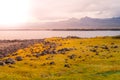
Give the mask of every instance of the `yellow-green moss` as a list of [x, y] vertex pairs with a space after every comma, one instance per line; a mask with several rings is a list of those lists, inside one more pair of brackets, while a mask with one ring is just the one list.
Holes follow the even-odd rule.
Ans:
[[[27, 48], [18, 50], [18, 51], [13, 54], [18, 54], [15, 56], [9, 55], [11, 56], [5, 57], [7, 58], [9, 57], [14, 58], [17, 56], [22, 56], [23, 58], [23, 60], [21, 61], [17, 61], [16, 64], [10, 65], [0, 66], [0, 80], [120, 80], [120, 39], [113, 39], [110, 37], [103, 38], [101, 37], [96, 37], [98, 38], [83, 39], [63, 38], [48, 38], [44, 40], [47, 42], [54, 43], [57, 45], [56, 50], [58, 50], [64, 48], [73, 48], [73, 50], [65, 52], [65, 54], [48, 54], [37, 58], [32, 54], [38, 53], [49, 48], [49, 46], [47, 46], [43, 48], [44, 44], [40, 43], [41, 44], [36, 44]], [[77, 56], [76, 57], [72, 59], [69, 59], [68, 55], [69, 56], [73, 54]], [[105, 46], [104, 45], [108, 47], [109, 49], [110, 50], [102, 49], [101, 46]], [[97, 53], [89, 50], [93, 49], [97, 50], [98, 55]], [[64, 67], [65, 64], [69, 64], [70, 66], [70, 68], [66, 67]], [[56, 63], [53, 65], [48, 64], [53, 61], [54, 62]], [[118, 46], [118, 48], [110, 48], [113, 46]], [[98, 46], [98, 48], [94, 48], [94, 46]], [[26, 55], [32, 56], [30, 57], [26, 57]], [[48, 56], [50, 59], [47, 60]]]

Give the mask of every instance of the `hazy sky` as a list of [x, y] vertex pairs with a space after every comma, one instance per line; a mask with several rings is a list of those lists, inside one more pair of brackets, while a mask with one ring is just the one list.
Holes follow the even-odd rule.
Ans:
[[79, 18], [86, 16], [98, 18], [102, 18], [115, 17], [120, 16], [120, 0], [32, 0], [32, 11], [31, 9], [32, 14], [30, 15], [32, 15], [32, 19], [34, 19], [36, 21], [49, 21], [54, 20], [52, 21], [67, 19], [72, 17]]
[[20, 24], [26, 22], [40, 22], [53, 21], [66, 20], [70, 18], [79, 18], [87, 16], [89, 17], [98, 18], [104, 18], [115, 17], [120, 16], [120, 0], [0, 0], [0, 24], [11, 25]]

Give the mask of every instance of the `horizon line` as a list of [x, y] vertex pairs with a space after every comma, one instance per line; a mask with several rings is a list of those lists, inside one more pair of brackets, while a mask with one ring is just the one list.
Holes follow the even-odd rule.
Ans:
[[120, 31], [120, 28], [98, 28], [98, 29], [96, 28], [92, 29], [94, 28], [84, 29], [77, 29], [76, 28], [74, 29], [75, 28], [71, 29], [73, 28], [69, 29], [64, 28], [66, 29], [0, 29], [0, 31]]

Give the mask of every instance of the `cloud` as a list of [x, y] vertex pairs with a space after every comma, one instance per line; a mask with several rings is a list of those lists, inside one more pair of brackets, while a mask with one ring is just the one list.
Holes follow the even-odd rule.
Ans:
[[86, 16], [100, 18], [113, 17], [120, 16], [120, 4], [119, 6], [120, 0], [32, 0], [32, 17], [33, 17], [39, 20], [48, 20], [63, 19], [72, 18], [70, 17], [80, 18]]

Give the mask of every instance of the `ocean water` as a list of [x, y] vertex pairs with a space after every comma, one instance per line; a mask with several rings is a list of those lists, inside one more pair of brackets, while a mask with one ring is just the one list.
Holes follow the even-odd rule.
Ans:
[[89, 37], [104, 36], [113, 36], [120, 35], [120, 31], [0, 31], [0, 40], [7, 40], [22, 39], [20, 40], [27, 39], [40, 39], [52, 37], [61, 37], [74, 36], [83, 37], [81, 38]]

